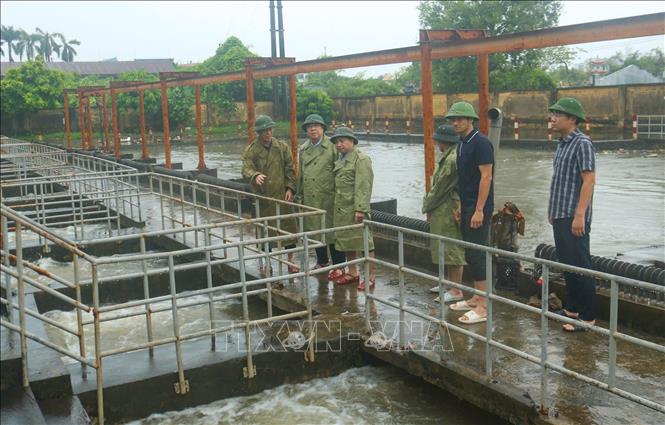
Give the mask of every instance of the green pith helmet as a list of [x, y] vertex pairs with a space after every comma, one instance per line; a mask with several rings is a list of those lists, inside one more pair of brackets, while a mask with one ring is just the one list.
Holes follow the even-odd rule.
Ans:
[[257, 133], [258, 132], [272, 128], [276, 126], [276, 123], [274, 122], [270, 116], [264, 115], [259, 115], [261, 116], [257, 117], [255, 122], [254, 129]]
[[458, 117], [472, 118], [478, 120], [479, 118], [475, 111], [473, 106], [470, 103], [463, 101], [452, 104], [445, 117], [447, 119], [451, 118]]
[[324, 131], [328, 128], [327, 127], [323, 119], [320, 115], [316, 114], [311, 114], [306, 117], [306, 118], [304, 122], [301, 127], [304, 131], [306, 131], [309, 124], [319, 124], [323, 127]]
[[581, 104], [577, 99], [570, 97], [565, 97], [560, 99], [554, 104], [549, 107], [549, 111], [562, 112], [574, 116], [578, 118], [582, 121], [585, 121], [585, 112]]
[[451, 125], [441, 125], [437, 127], [437, 128], [433, 136], [433, 139], [438, 142], [455, 143], [460, 142], [460, 136], [456, 133]]
[[357, 138], [351, 129], [345, 126], [339, 126], [341, 127], [337, 127], [334, 133], [330, 138], [331, 142], [335, 143], [335, 139], [338, 138], [345, 137], [353, 140], [354, 144], [354, 145], [358, 144], [358, 140]]

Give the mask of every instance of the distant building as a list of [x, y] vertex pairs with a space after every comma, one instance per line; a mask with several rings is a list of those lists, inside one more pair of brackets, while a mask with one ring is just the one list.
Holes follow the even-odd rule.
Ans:
[[[91, 76], [110, 77], [119, 75], [128, 72], [143, 70], [147, 73], [156, 74], [160, 72], [168, 72], [175, 71], [173, 59], [136, 59], [132, 61], [119, 61], [115, 58], [104, 61], [86, 62], [44, 62], [46, 68], [75, 73], [84, 76]], [[0, 62], [0, 75], [3, 79], [8, 70], [20, 67], [24, 62]]]
[[662, 78], [653, 75], [635, 65], [629, 65], [615, 72], [596, 79], [595, 86], [605, 86], [622, 85], [635, 84], [658, 83], [664, 82]]

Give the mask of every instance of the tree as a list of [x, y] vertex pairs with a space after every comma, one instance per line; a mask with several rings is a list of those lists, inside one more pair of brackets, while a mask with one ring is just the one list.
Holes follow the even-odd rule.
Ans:
[[14, 62], [12, 51], [15, 43], [19, 41], [21, 36], [21, 30], [14, 29], [14, 26], [8, 26], [2, 25], [0, 28], [0, 39], [6, 43], [7, 47], [8, 57], [10, 62]]
[[24, 30], [20, 29], [20, 38], [15, 48], [15, 53], [20, 55], [21, 62], [24, 53], [29, 61], [34, 60], [36, 48], [40, 40], [40, 34], [29, 34]]
[[[486, 29], [491, 36], [541, 29], [557, 25], [563, 4], [559, 1], [511, 1], [507, 0], [493, 1], [480, 0], [472, 1], [449, 1], [431, 0], [422, 2], [418, 5], [420, 22], [424, 27], [434, 29], [463, 29], [467, 28]], [[512, 84], [511, 90], [540, 88], [545, 89], [552, 87], [556, 83], [543, 71], [554, 64], [561, 63], [562, 58], [570, 62], [573, 53], [564, 47], [552, 49], [532, 49], [504, 54], [493, 54], [490, 58], [490, 86]], [[465, 57], [433, 61], [433, 86], [435, 90], [450, 92], [473, 91], [477, 90], [477, 57]], [[504, 77], [504, 71], [511, 74]]]
[[630, 65], [635, 65], [657, 77], [662, 77], [665, 70], [665, 53], [662, 48], [655, 48], [646, 53], [637, 51], [618, 52], [605, 60], [609, 66], [609, 72], [611, 73]]
[[366, 78], [361, 74], [351, 77], [342, 76], [336, 71], [327, 71], [309, 74], [302, 86], [305, 89], [323, 91], [332, 97], [354, 97], [384, 95], [399, 94], [400, 90], [398, 86], [389, 83], [379, 78]]
[[65, 37], [60, 33], [50, 33], [42, 31], [38, 26], [36, 29], [39, 40], [39, 45], [37, 49], [46, 62], [52, 62], [52, 57], [54, 53], [59, 54], [61, 46], [55, 41], [56, 37], [59, 38]]
[[304, 121], [307, 116], [311, 114], [320, 114], [325, 122], [330, 122], [333, 118], [333, 101], [323, 90], [312, 90], [302, 89], [297, 91], [297, 117], [299, 121]]
[[58, 33], [61, 43], [61, 51], [60, 55], [61, 59], [65, 62], [73, 62], [74, 58], [77, 52], [72, 45], [80, 45], [80, 41], [74, 39], [67, 41], [65, 37], [62, 34]]

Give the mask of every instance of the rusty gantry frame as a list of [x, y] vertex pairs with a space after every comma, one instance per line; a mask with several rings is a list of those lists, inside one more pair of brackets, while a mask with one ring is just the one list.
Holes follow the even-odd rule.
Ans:
[[[200, 76], [183, 73], [160, 75], [160, 81], [125, 85], [121, 86], [112, 83], [109, 88], [78, 88], [81, 132], [85, 134], [81, 97], [111, 95], [115, 149], [116, 158], [120, 157], [117, 122], [117, 110], [114, 99], [117, 93], [161, 89], [164, 119], [164, 143], [167, 168], [171, 168], [171, 158], [168, 121], [167, 98], [167, 87], [198, 86], [236, 81], [247, 81], [247, 105], [248, 141], [253, 141], [254, 109], [253, 79], [289, 76], [291, 99], [290, 115], [291, 145], [293, 153], [297, 148], [297, 127], [295, 109], [295, 75], [301, 73], [308, 73], [405, 62], [421, 62], [421, 93], [423, 105], [423, 127], [424, 139], [426, 190], [429, 190], [434, 167], [434, 148], [432, 138], [434, 123], [431, 60], [464, 56], [478, 56], [479, 102], [480, 130], [487, 132], [486, 114], [489, 104], [489, 54], [583, 43], [658, 35], [665, 34], [665, 13], [651, 14], [489, 37], [481, 30], [422, 30], [420, 34], [420, 45], [305, 61], [295, 62], [290, 58], [283, 62], [269, 62], [262, 58], [258, 58], [265, 68], [255, 69], [251, 59], [244, 71]], [[203, 163], [203, 146], [200, 126], [197, 122], [200, 161], [199, 166]], [[71, 144], [69, 129], [69, 113], [65, 112], [68, 148]], [[200, 96], [197, 96], [197, 111], [200, 107]], [[65, 105], [68, 105], [67, 92], [65, 92]], [[142, 135], [146, 131], [142, 120]]]

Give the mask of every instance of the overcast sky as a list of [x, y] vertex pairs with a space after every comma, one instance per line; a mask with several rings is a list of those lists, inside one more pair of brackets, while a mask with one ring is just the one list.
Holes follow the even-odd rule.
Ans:
[[[37, 27], [49, 32], [62, 32], [66, 37], [81, 40], [76, 61], [95, 61], [116, 57], [120, 60], [131, 60], [137, 58], [172, 58], [179, 63], [199, 62], [212, 55], [218, 44], [231, 35], [237, 36], [255, 52], [263, 56], [270, 56], [269, 12], [268, 1], [250, 1], [204, 2], [184, 1], [162, 2], [155, 1], [143, 2], [61, 1], [33, 2], [1, 0], [0, 5], [1, 24], [22, 28], [30, 32]], [[283, 1], [286, 56], [295, 56], [297, 60], [314, 59], [325, 52], [333, 56], [414, 45], [417, 41], [419, 25], [416, 1]], [[565, 1], [559, 25], [565, 25], [659, 12], [665, 12], [665, 1], [612, 1], [597, 2]], [[594, 57], [608, 56], [617, 51], [636, 50], [644, 51], [664, 46], [665, 39], [661, 36], [574, 45], [587, 51], [579, 54], [578, 61]], [[395, 71], [404, 65], [387, 65], [363, 69], [350, 70], [352, 74], [361, 71], [373, 76]]]

